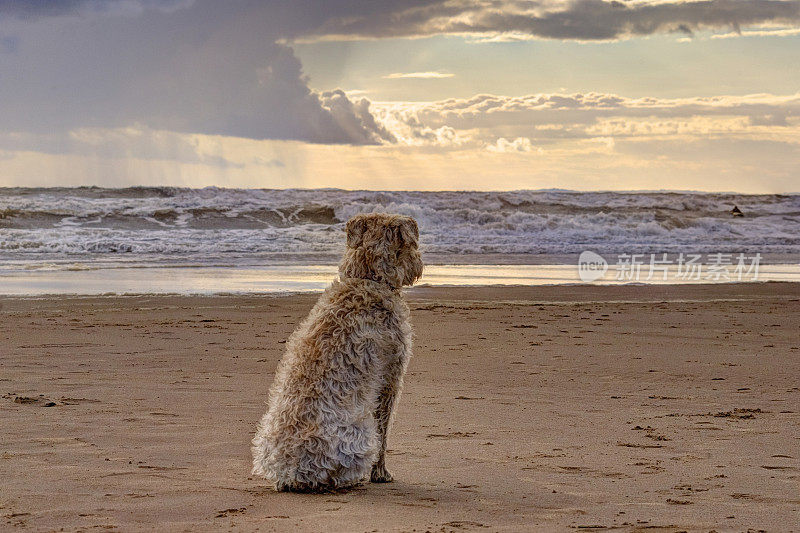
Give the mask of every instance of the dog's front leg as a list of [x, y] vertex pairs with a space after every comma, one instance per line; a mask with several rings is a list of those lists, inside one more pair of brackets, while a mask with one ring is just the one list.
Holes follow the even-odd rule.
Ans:
[[379, 440], [379, 451], [377, 460], [372, 469], [370, 480], [375, 483], [387, 483], [393, 480], [391, 473], [385, 467], [385, 456], [388, 433], [391, 423], [395, 406], [402, 388], [403, 376], [408, 361], [409, 355], [405, 348], [401, 348], [400, 353], [391, 355], [386, 365], [383, 384], [378, 400], [378, 404], [374, 415], [376, 420]]

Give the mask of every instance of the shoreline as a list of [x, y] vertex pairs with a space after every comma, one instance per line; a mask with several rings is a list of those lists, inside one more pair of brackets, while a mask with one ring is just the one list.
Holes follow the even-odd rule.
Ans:
[[287, 337], [316, 301], [318, 294], [281, 295], [0, 298], [2, 326], [0, 422], [3, 428], [1, 524], [38, 530], [102, 527], [110, 529], [328, 531], [513, 531], [543, 529], [775, 530], [799, 523], [797, 434], [800, 427], [800, 338], [800, 283], [760, 283], [684, 286], [417, 287], [407, 291], [416, 343], [389, 443], [388, 466], [397, 481], [384, 485], [367, 484], [349, 492], [325, 495], [275, 494], [250, 473], [249, 443]]
[[[77, 268], [65, 270], [0, 270], [0, 294], [8, 296], [37, 296], [67, 294], [103, 295], [116, 294], [174, 294], [197, 295], [225, 294], [300, 293], [321, 291], [338, 277], [337, 267], [333, 265], [270, 265], [272, 266], [227, 267]], [[595, 277], [592, 272], [580, 271], [577, 264], [542, 265], [427, 265], [420, 284], [433, 287], [526, 286], [540, 287], [551, 286], [692, 286], [713, 283], [718, 285], [775, 282], [800, 282], [800, 264], [765, 264], [750, 272], [727, 269], [719, 273], [704, 265], [692, 273], [671, 267], [662, 272], [648, 271], [647, 266], [634, 270], [609, 265]]]
[[[565, 294], [578, 295], [582, 294], [615, 293], [629, 294], [639, 292], [642, 299], [624, 300], [616, 299], [586, 300], [578, 299], [569, 301], [577, 303], [589, 302], [602, 303], [628, 303], [654, 301], [684, 302], [699, 301], [735, 301], [740, 298], [728, 298], [710, 299], [706, 297], [694, 299], [676, 299], [658, 300], [666, 295], [706, 294], [712, 292], [733, 295], [740, 295], [742, 299], [750, 299], [762, 296], [771, 298], [776, 297], [773, 288], [790, 287], [800, 287], [800, 282], [790, 281], [744, 281], [740, 282], [696, 283], [674, 283], [652, 284], [640, 283], [610, 284], [584, 283], [580, 282], [549, 285], [500, 284], [486, 285], [434, 285], [419, 283], [411, 287], [405, 287], [401, 290], [407, 299], [435, 299], [439, 291], [462, 300], [464, 295], [473, 295], [478, 301], [484, 299], [491, 301], [498, 299], [499, 295], [514, 296], [518, 298], [503, 298], [502, 302], [540, 303], [563, 303], [559, 296]], [[183, 293], [177, 292], [103, 293], [99, 294], [73, 293], [10, 294], [0, 293], [0, 301], [69, 300], [160, 298], [212, 299], [217, 298], [267, 298], [318, 297], [325, 289], [294, 291]], [[530, 298], [536, 295], [549, 297], [554, 300], [542, 300]]]

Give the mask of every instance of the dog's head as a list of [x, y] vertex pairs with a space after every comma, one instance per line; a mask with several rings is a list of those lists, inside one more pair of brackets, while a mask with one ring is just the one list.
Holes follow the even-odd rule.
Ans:
[[349, 220], [346, 225], [347, 241], [347, 248], [339, 268], [342, 277], [367, 279], [386, 283], [395, 288], [405, 285], [411, 285], [421, 276], [423, 267], [418, 248], [419, 231], [415, 220], [407, 216], [375, 213], [357, 215]]

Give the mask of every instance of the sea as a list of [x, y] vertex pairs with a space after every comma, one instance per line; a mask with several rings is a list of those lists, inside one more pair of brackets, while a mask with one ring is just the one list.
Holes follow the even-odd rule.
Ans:
[[131, 294], [154, 293], [207, 294], [276, 292], [285, 293], [322, 290], [336, 275], [336, 266], [344, 247], [344, 223], [358, 213], [391, 212], [416, 218], [426, 270], [421, 285], [507, 285], [677, 283], [800, 281], [800, 194], [747, 195], [728, 193], [674, 192], [581, 192], [562, 190], [530, 190], [498, 192], [353, 191], [333, 189], [257, 189], [149, 187], [116, 188], [81, 187], [77, 188], [0, 188], [0, 295], [35, 296], [54, 294]]

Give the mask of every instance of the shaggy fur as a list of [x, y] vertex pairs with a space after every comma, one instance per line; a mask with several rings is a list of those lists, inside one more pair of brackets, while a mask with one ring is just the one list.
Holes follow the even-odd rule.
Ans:
[[339, 267], [340, 277], [327, 288], [308, 316], [290, 337], [270, 391], [267, 411], [260, 423], [253, 441], [253, 473], [265, 477], [279, 491], [317, 492], [354, 486], [369, 477], [372, 482], [390, 482], [392, 477], [385, 467], [386, 440], [394, 408], [402, 386], [402, 380], [411, 352], [411, 331], [408, 308], [400, 292], [401, 286], [413, 284], [422, 274], [422, 264], [418, 250], [418, 228], [413, 218], [398, 215], [371, 214], [354, 216], [346, 225], [347, 249]]

